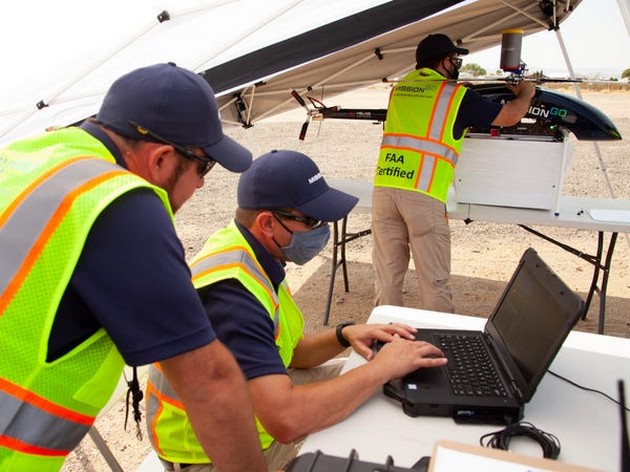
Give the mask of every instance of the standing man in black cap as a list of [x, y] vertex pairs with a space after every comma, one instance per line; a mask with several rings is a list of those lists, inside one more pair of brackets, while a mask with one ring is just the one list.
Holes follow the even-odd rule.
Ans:
[[420, 42], [416, 51], [416, 69], [405, 76], [392, 90], [375, 176], [372, 209], [373, 261], [375, 273], [376, 305], [403, 305], [403, 281], [408, 268], [411, 250], [418, 278], [421, 308], [444, 312], [453, 312], [454, 308], [449, 280], [450, 274], [450, 231], [446, 209], [447, 195], [464, 136], [469, 127], [510, 126], [518, 123], [528, 109], [536, 88], [530, 83], [523, 81], [516, 85], [506, 84], [516, 97], [503, 105], [485, 98], [456, 81], [462, 62], [461, 55], [468, 55], [468, 50], [454, 45], [448, 36], [441, 34], [430, 34]]
[[160, 360], [164, 373], [192, 417], [192, 425], [205, 450], [223, 471], [266, 470], [258, 443], [250, 397], [237, 363], [217, 337], [191, 282], [183, 247], [175, 232], [173, 214], [201, 186], [215, 162], [232, 171], [241, 173], [251, 165], [251, 152], [223, 134], [214, 93], [206, 81], [197, 74], [170, 63], [136, 69], [115, 81], [108, 91], [95, 120], [12, 143], [0, 151], [0, 353], [0, 469], [15, 471], [56, 471], [62, 467], [65, 457], [83, 439], [116, 387], [125, 363], [135, 367]]
[[[334, 330], [308, 335], [303, 334], [304, 320], [290, 292], [284, 268], [287, 261], [304, 265], [324, 248], [330, 236], [329, 223], [347, 215], [357, 202], [355, 197], [329, 187], [315, 163], [306, 155], [292, 151], [281, 150], [268, 153], [254, 160], [252, 165], [239, 179], [237, 208], [234, 222], [211, 236], [192, 262], [193, 282], [219, 337], [235, 356], [247, 379], [255, 410], [261, 444], [269, 470], [282, 469], [297, 453], [297, 441], [305, 435], [341, 421], [365, 401], [384, 383], [418, 368], [444, 365], [446, 361], [441, 351], [431, 344], [415, 341], [413, 328], [400, 324], [362, 324], [342, 323]], [[169, 471], [191, 462], [190, 472], [215, 470], [190, 429], [190, 412], [184, 411], [157, 366], [151, 366], [149, 376], [147, 406], [147, 419], [150, 438], [153, 446]], [[329, 378], [340, 370], [323, 364], [351, 346], [370, 361], [338, 377]], [[370, 346], [374, 339], [389, 343], [374, 357]]]

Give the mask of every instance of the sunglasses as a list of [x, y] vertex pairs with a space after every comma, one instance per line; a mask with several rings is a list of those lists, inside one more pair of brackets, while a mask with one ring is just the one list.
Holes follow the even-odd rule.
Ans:
[[460, 69], [463, 63], [463, 59], [460, 57], [452, 56], [454, 57], [450, 57], [450, 61], [455, 67], [458, 71]]
[[142, 135], [147, 136], [160, 143], [172, 146], [180, 155], [186, 159], [194, 161], [198, 164], [198, 173], [200, 177], [203, 177], [209, 173], [216, 163], [216, 161], [209, 157], [203, 157], [199, 156], [189, 149], [178, 145], [152, 132], [143, 126], [132, 121], [128, 121]]
[[299, 222], [304, 224], [310, 229], [314, 229], [322, 225], [325, 222], [308, 216], [298, 216], [282, 210], [268, 210], [277, 217], [280, 217], [285, 219]]

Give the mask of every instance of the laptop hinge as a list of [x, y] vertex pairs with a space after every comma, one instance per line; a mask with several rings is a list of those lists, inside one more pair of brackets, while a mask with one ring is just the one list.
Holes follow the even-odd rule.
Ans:
[[510, 370], [502, 357], [499, 353], [495, 346], [495, 342], [492, 336], [488, 333], [486, 333], [486, 340], [489, 346], [494, 353], [494, 358], [497, 359], [504, 374], [504, 377], [508, 380], [509, 387], [515, 397], [519, 400], [523, 398], [523, 394], [518, 386], [516, 381], [512, 375]]
[[510, 387], [515, 397], [519, 399], [519, 400], [523, 398], [523, 395], [521, 391], [514, 380], [512, 379], [508, 382], [510, 382]]

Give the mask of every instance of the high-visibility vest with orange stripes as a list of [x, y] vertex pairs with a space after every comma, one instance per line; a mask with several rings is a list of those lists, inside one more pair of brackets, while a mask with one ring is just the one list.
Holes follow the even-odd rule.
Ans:
[[98, 216], [112, 201], [130, 190], [145, 187], [155, 190], [171, 212], [165, 192], [150, 185], [146, 181], [115, 164], [114, 158], [102, 143], [79, 128], [68, 128], [14, 143], [0, 150], [0, 471], [53, 471], [61, 468], [65, 457], [83, 438], [115, 389], [125, 362], [108, 335], [102, 328], [58, 359], [47, 363], [48, 341], [58, 307], [82, 251], [90, 229]]
[[464, 86], [448, 81], [441, 75], [431, 69], [423, 68], [407, 74], [392, 90], [374, 181], [374, 187], [388, 187], [424, 193], [446, 204], [448, 189], [454, 177], [454, 172], [464, 136], [456, 140], [453, 136], [453, 129], [458, 110], [466, 90]]
[[[191, 263], [194, 286], [199, 289], [223, 280], [236, 279], [265, 307], [275, 325], [275, 342], [284, 365], [288, 367], [292, 359], [294, 350], [303, 335], [304, 322], [300, 311], [295, 303], [285, 280], [281, 283], [277, 294], [271, 281], [257, 260], [251, 247], [233, 222], [212, 235]], [[146, 400], [147, 425], [151, 442], [158, 455], [169, 461], [179, 463], [207, 463], [211, 461], [204, 452], [193, 431], [190, 422], [182, 404], [162, 374], [159, 364], [150, 366]], [[256, 418], [257, 427], [262, 450], [267, 449], [274, 441]]]

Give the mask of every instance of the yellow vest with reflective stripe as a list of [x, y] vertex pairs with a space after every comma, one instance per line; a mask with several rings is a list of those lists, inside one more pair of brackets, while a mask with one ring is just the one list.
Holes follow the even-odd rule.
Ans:
[[170, 207], [164, 192], [115, 164], [113, 157], [101, 142], [79, 128], [68, 128], [14, 143], [0, 150], [0, 304], [0, 470], [51, 471], [61, 468], [65, 457], [82, 439], [116, 387], [124, 362], [109, 336], [101, 329], [60, 358], [50, 362], [46, 361], [49, 337], [59, 304], [72, 275], [92, 225], [102, 211], [115, 199], [132, 189], [147, 187], [157, 191], [170, 213]]
[[[200, 252], [193, 260], [191, 264], [193, 283], [197, 289], [228, 279], [237, 279], [265, 308], [274, 322], [276, 343], [285, 367], [289, 365], [292, 359], [294, 350], [303, 335], [303, 318], [291, 294], [285, 279], [281, 284], [277, 293], [267, 275], [256, 259], [253, 250], [233, 222], [211, 236]], [[147, 423], [151, 442], [159, 456], [176, 463], [207, 463], [211, 460], [206, 456], [193, 431], [183, 406], [162, 374], [159, 365], [152, 365], [149, 371], [149, 380], [147, 384]], [[256, 422], [262, 449], [267, 449], [274, 441], [256, 418]]]
[[444, 77], [431, 69], [424, 68], [410, 72], [392, 90], [374, 181], [374, 187], [389, 187], [418, 192], [425, 194], [446, 203], [448, 190], [454, 176], [454, 172], [464, 136], [456, 140], [453, 136], [453, 129], [458, 110], [466, 90], [465, 86], [447, 81]]

